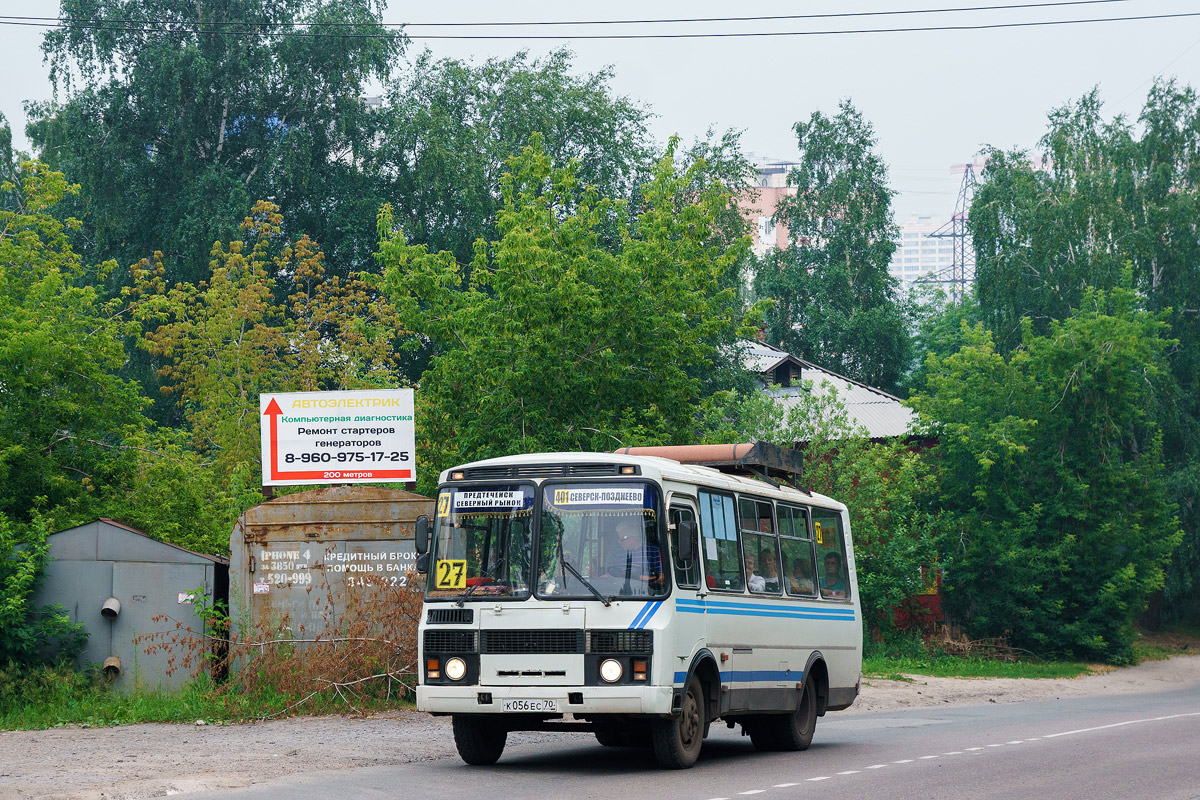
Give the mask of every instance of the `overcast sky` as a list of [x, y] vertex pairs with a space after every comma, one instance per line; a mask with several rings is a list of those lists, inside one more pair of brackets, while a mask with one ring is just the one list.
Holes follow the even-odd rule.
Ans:
[[[412, 56], [427, 46], [435, 55], [473, 58], [504, 57], [524, 47], [536, 55], [564, 45], [575, 51], [577, 68], [588, 72], [611, 64], [615, 69], [614, 90], [643, 102], [657, 115], [651, 129], [661, 140], [676, 132], [689, 141], [710, 127], [743, 129], [745, 147], [760, 157], [789, 159], [797, 155], [792, 124], [816, 111], [833, 112], [841, 98], [850, 98], [876, 129], [880, 151], [890, 167], [899, 220], [914, 212], [944, 217], [952, 212], [959, 179], [950, 176], [950, 165], [967, 161], [984, 145], [1032, 147], [1044, 130], [1047, 112], [1099, 85], [1108, 113], [1136, 114], [1154, 76], [1167, 75], [1200, 87], [1200, 17], [997, 30], [720, 39], [560, 41], [432, 41], [419, 38], [422, 33], [483, 33], [485, 29], [410, 28]], [[1021, 0], [813, 0], [809, 2], [698, 0], [686, 3], [616, 0], [593, 4], [555, 2], [460, 0], [415, 4], [392, 0], [384, 21], [400, 23], [603, 19], [800, 14], [1007, 4]], [[1120, 0], [1076, 7], [865, 18], [696, 25], [603, 26], [603, 32], [781, 31], [920, 26], [1180, 13], [1200, 10], [1199, 5], [1178, 0]], [[50, 89], [39, 48], [41, 33], [38, 28], [0, 26], [0, 111], [11, 121], [18, 147], [25, 147], [23, 100], [48, 98]], [[58, 4], [49, 0], [0, 0], [0, 15], [54, 15]], [[503, 34], [599, 32], [594, 28], [504, 28]]]

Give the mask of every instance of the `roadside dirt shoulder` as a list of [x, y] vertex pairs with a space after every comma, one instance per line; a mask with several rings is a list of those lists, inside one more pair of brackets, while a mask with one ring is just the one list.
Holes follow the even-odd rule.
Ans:
[[[406, 763], [455, 756], [448, 721], [412, 712], [395, 712], [367, 717], [305, 717], [232, 725], [184, 725], [150, 724], [98, 729], [66, 728], [43, 731], [0, 731], [0, 797], [60, 800], [131, 800], [237, 787], [306, 772]], [[1051, 680], [913, 678], [913, 682], [870, 680], [849, 714], [919, 707], [1009, 702], [1087, 695], [1146, 692], [1190, 684], [1200, 685], [1200, 656], [1183, 656], [1099, 675]], [[512, 746], [569, 735], [590, 742], [589, 734], [513, 734]]]
[[1121, 694], [1158, 691], [1178, 685], [1200, 684], [1200, 655], [1175, 656], [1163, 661], [1147, 662], [1134, 667], [1067, 679], [949, 678], [910, 675], [911, 682], [869, 678], [859, 698], [847, 713], [861, 713], [943, 705], [966, 705], [988, 703], [1007, 703], [1090, 695]]

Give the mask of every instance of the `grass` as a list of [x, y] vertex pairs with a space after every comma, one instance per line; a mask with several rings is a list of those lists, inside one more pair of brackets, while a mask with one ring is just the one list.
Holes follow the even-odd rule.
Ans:
[[[68, 666], [47, 666], [21, 670], [11, 666], [0, 670], [0, 730], [42, 729], [73, 725], [100, 727], [151, 722], [193, 723], [199, 720], [212, 724], [243, 721], [281, 714], [305, 697], [269, 691], [245, 694], [215, 686], [203, 680], [190, 683], [178, 692], [139, 690], [129, 693], [116, 692], [102, 681], [87, 676]], [[308, 714], [348, 713], [354, 710], [331, 690], [309, 698], [292, 712]], [[368, 697], [354, 697], [355, 710], [366, 712], [412, 707], [411, 701]]]
[[1181, 625], [1165, 626], [1162, 630], [1153, 632], [1144, 630], [1137, 631], [1137, 639], [1133, 645], [1133, 651], [1139, 663], [1145, 661], [1161, 661], [1176, 655], [1195, 654], [1200, 653], [1200, 627]]
[[[863, 673], [866, 678], [894, 680], [907, 680], [906, 675], [967, 678], [1026, 678], [1030, 679], [1071, 678], [1086, 674], [1107, 671], [1113, 667], [1078, 662], [1029, 660], [1009, 661], [979, 657], [965, 657], [949, 655], [913, 636], [897, 636], [884, 643], [868, 642], [864, 652]], [[1140, 631], [1132, 649], [1137, 662], [1164, 660], [1177, 655], [1200, 654], [1200, 627], [1168, 626], [1158, 632]]]
[[884, 642], [867, 642], [864, 649], [863, 672], [865, 678], [897, 680], [912, 674], [937, 677], [976, 678], [1024, 678], [1035, 679], [1076, 677], [1091, 671], [1087, 664], [1076, 662], [1043, 661], [1034, 659], [1010, 661], [975, 656], [967, 657], [947, 654], [936, 646], [923, 641], [918, 634], [893, 636]]
[[936, 677], [980, 678], [987, 677], [1043, 679], [1048, 678], [1072, 678], [1090, 672], [1088, 664], [1073, 662], [1005, 662], [981, 658], [966, 658], [932, 653], [920, 657], [876, 655], [864, 658], [863, 667], [864, 677], [894, 680], [907, 674], [914, 674]]

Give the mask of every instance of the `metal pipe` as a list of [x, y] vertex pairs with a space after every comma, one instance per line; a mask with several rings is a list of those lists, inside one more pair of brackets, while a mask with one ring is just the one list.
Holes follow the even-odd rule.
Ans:
[[106, 677], [115, 678], [121, 674], [121, 659], [117, 656], [110, 656], [103, 661], [102, 669]]
[[103, 604], [101, 611], [102, 616], [109, 620], [115, 620], [120, 612], [121, 605], [119, 600], [114, 597], [109, 597]]

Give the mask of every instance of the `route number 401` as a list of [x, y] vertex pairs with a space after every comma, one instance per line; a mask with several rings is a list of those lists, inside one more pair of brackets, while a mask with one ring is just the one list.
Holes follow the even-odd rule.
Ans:
[[466, 587], [466, 560], [441, 559], [436, 562], [436, 589], [461, 589]]

